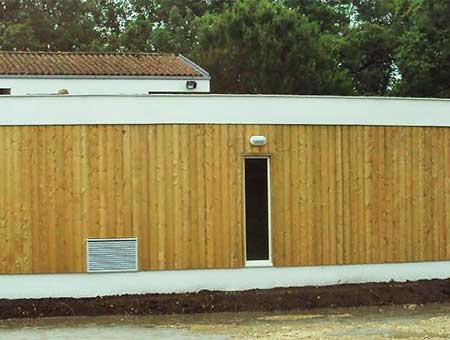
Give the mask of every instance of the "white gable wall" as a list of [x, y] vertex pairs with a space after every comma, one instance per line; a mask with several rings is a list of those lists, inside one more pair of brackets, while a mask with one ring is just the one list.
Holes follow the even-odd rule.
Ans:
[[[201, 92], [205, 93], [210, 91], [210, 83], [209, 79], [180, 78], [176, 77], [170, 78], [166, 77], [130, 78], [119, 79], [115, 78], [80, 78], [58, 77], [47, 78], [39, 77], [30, 78], [24, 77], [8, 77], [0, 78], [0, 88], [11, 88], [11, 95], [55, 94], [62, 89], [67, 89], [71, 95], [117, 95], [126, 94], [130, 95], [139, 94], [148, 94], [148, 92]], [[193, 80], [197, 82], [197, 88], [194, 90], [188, 90], [185, 83], [189, 80]]]

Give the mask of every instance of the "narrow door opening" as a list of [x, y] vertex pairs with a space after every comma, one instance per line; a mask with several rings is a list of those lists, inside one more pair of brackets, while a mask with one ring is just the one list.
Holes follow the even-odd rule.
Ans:
[[270, 218], [270, 196], [269, 192], [270, 188], [269, 184], [269, 158], [265, 157], [247, 157], [244, 159], [245, 165], [245, 234], [246, 266], [264, 266], [271, 265]]

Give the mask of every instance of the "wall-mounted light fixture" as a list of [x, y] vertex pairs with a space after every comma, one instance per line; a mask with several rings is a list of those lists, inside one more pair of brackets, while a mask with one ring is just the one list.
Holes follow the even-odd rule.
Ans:
[[197, 88], [197, 82], [193, 80], [190, 80], [186, 81], [186, 88], [189, 90], [193, 90]]
[[264, 146], [266, 143], [266, 137], [264, 136], [251, 136], [249, 140], [249, 141], [252, 146]]

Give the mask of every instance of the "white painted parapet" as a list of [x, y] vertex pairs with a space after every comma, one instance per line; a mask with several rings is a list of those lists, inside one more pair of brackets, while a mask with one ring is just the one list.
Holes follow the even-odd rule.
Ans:
[[304, 267], [276, 267], [229, 269], [182, 270], [117, 273], [75, 274], [34, 274], [0, 275], [0, 298], [14, 299], [25, 298], [72, 297], [76, 298], [130, 294], [163, 293], [177, 293], [196, 292], [202, 290], [239, 291], [254, 289], [267, 289], [279, 287], [321, 286], [351, 283], [386, 282], [393, 280], [398, 282], [425, 279], [443, 279], [450, 278], [450, 261], [426, 262], [387, 264], [316, 266]]
[[0, 125], [75, 125], [98, 124], [295, 124], [318, 125], [358, 125], [381, 126], [443, 126], [450, 127], [450, 100], [444, 99], [381, 98], [373, 97], [346, 97], [300, 96], [248, 95], [210, 95], [206, 94], [186, 95], [173, 95], [110, 96], [75, 96], [71, 95], [49, 96], [0, 96]]

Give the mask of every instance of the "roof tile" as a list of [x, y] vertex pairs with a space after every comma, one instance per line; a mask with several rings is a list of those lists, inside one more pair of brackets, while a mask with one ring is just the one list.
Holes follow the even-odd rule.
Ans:
[[200, 77], [204, 75], [191, 65], [190, 65], [181, 58], [173, 54], [128, 53], [102, 53], [80, 52], [0, 52], [0, 75], [50, 75], [85, 76], [179, 76]]

